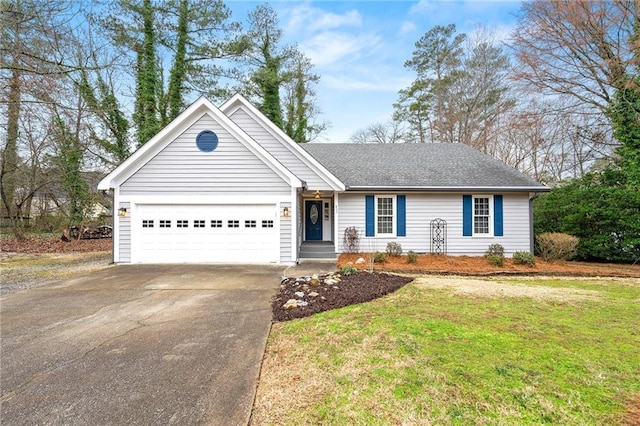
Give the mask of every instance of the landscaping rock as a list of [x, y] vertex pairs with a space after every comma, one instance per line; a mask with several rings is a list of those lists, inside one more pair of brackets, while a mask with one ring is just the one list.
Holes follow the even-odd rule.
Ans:
[[286, 310], [290, 310], [297, 307], [298, 305], [297, 300], [293, 299], [289, 299], [282, 307], [283, 308]]
[[[325, 276], [313, 275], [309, 281], [318, 280], [318, 285], [314, 286], [313, 291], [307, 294], [308, 300], [300, 300], [299, 293], [306, 294], [300, 291], [300, 285], [296, 278], [288, 279], [275, 297], [272, 304], [273, 318], [274, 322], [284, 321], [309, 316], [317, 313], [350, 305], [369, 301], [397, 290], [413, 279], [386, 273], [375, 273], [361, 272], [356, 275], [343, 276], [340, 282], [340, 286], [337, 286], [337, 274], [329, 274]], [[334, 280], [336, 284], [327, 284], [328, 280]]]
[[317, 274], [313, 274], [310, 279], [309, 284], [314, 287], [319, 286], [320, 284], [320, 280], [319, 282], [318, 276]]

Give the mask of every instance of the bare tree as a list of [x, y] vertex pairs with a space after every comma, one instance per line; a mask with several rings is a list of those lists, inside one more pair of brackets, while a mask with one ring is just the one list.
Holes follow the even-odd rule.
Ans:
[[549, 184], [554, 184], [568, 178], [580, 178], [593, 167], [610, 154], [614, 147], [608, 125], [603, 116], [583, 114], [572, 108], [557, 112], [558, 101], [542, 101], [532, 99], [509, 114], [495, 143], [492, 147], [490, 154], [537, 180]]
[[78, 16], [78, 9], [73, 4], [59, 0], [38, 1], [28, 0], [19, 0], [11, 2], [2, 0], [0, 4], [2, 24], [0, 42], [2, 89], [1, 104], [6, 120], [6, 130], [2, 151], [2, 167], [0, 171], [0, 194], [3, 216], [10, 219], [15, 235], [22, 236], [22, 218], [25, 210], [29, 210], [29, 204], [35, 190], [29, 183], [24, 181], [28, 176], [33, 176], [35, 172], [25, 173], [24, 169], [34, 165], [33, 150], [24, 149], [35, 142], [25, 138], [27, 134], [20, 126], [31, 121], [24, 114], [25, 106], [57, 102], [51, 95], [58, 79], [64, 78], [77, 69], [76, 65], [68, 61], [68, 36], [72, 33], [74, 19]]
[[404, 142], [403, 137], [404, 130], [403, 129], [402, 124], [397, 121], [391, 121], [383, 123], [375, 123], [363, 129], [358, 130], [351, 135], [348, 142], [361, 144], [366, 143], [377, 143], [381, 144], [394, 143], [400, 143]]
[[537, 90], [545, 93], [570, 97], [575, 104], [587, 104], [605, 114], [611, 103], [613, 93], [623, 85], [631, 69], [638, 49], [633, 44], [634, 27], [640, 20], [640, 2], [636, 0], [591, 0], [557, 1], [536, 0], [523, 3], [518, 26], [513, 35], [513, 47], [518, 63], [515, 74], [517, 78], [530, 84]]

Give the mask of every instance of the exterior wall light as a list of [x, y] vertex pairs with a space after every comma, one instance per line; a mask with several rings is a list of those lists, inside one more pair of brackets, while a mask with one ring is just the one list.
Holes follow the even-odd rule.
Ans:
[[288, 207], [284, 207], [283, 212], [283, 216], [285, 217], [289, 217], [290, 211], [289, 213], [289, 209]]
[[127, 208], [123, 207], [120, 207], [118, 211], [118, 216], [122, 217], [126, 217], [128, 216], [128, 212]]
[[315, 199], [320, 199], [321, 195], [319, 190], [316, 190], [314, 196]]

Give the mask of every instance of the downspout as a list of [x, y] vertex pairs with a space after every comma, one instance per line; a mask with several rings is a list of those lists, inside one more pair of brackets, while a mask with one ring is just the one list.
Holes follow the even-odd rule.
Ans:
[[529, 196], [529, 213], [530, 235], [530, 253], [533, 255], [535, 251], [535, 243], [533, 213], [533, 202], [539, 195], [538, 193], [534, 193], [533, 196]]

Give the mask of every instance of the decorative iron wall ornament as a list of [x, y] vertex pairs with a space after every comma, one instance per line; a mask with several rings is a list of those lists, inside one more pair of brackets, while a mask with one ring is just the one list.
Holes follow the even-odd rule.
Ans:
[[430, 238], [430, 250], [432, 254], [441, 254], [446, 255], [447, 251], [446, 245], [447, 235], [447, 229], [446, 231], [447, 223], [444, 219], [436, 218], [430, 222], [431, 233]]

